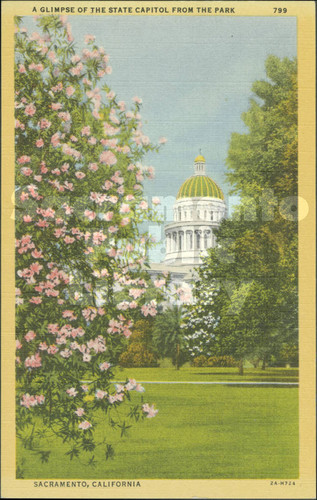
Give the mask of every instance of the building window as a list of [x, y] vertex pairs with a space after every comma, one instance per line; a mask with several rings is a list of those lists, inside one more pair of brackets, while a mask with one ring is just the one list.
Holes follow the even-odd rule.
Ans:
[[197, 249], [200, 249], [200, 241], [201, 237], [200, 239], [200, 235], [201, 234], [197, 233], [196, 238], [197, 245]]
[[197, 219], [200, 219], [200, 212], [201, 211], [197, 210]]
[[187, 213], [185, 210], [184, 214], [184, 218], [186, 221], [187, 217]]
[[204, 244], [205, 250], [208, 246], [208, 236], [206, 232], [205, 231], [204, 238]]
[[210, 212], [210, 220], [213, 220], [213, 212]]
[[207, 212], [205, 209], [204, 214], [204, 218], [206, 221], [207, 217]]

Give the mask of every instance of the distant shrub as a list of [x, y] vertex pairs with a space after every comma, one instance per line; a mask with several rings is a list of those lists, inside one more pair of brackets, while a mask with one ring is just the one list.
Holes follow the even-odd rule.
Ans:
[[223, 355], [225, 356], [217, 356], [209, 357], [207, 366], [212, 367], [234, 367], [238, 366], [237, 362], [233, 357], [228, 355]]
[[124, 367], [155, 367], [159, 366], [157, 356], [152, 352], [146, 349], [142, 343], [132, 342], [127, 351], [121, 354], [119, 358], [119, 364]]
[[192, 360], [191, 365], [195, 367], [199, 367], [208, 366], [208, 360], [207, 356], [203, 355], [201, 355], [196, 357]]
[[213, 356], [208, 358], [208, 357], [204, 355], [201, 355], [194, 358], [191, 364], [195, 367], [236, 367], [237, 365], [237, 361], [231, 356], [226, 355], [224, 356]]
[[145, 320], [141, 320], [136, 323], [133, 332], [129, 339], [128, 343], [127, 350], [120, 355], [119, 360], [119, 364], [123, 367], [155, 367], [159, 366], [158, 361], [158, 356], [152, 348], [151, 335], [151, 326], [149, 322]]

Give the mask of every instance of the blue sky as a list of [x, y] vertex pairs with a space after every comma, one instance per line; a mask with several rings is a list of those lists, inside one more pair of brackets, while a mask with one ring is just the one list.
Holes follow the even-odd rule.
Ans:
[[[221, 17], [205, 16], [69, 16], [74, 37], [81, 49], [84, 34], [95, 34], [97, 44], [103, 46], [109, 55], [113, 72], [108, 78], [108, 84], [120, 98], [129, 103], [134, 95], [138, 95], [144, 100], [141, 112], [145, 132], [154, 143], [163, 135], [169, 140], [158, 154], [147, 156], [144, 163], [156, 167], [156, 178], [145, 185], [148, 196], [160, 196], [168, 207], [167, 220], [171, 215], [170, 207], [181, 183], [193, 173], [193, 161], [200, 148], [207, 161], [207, 173], [223, 188], [229, 206], [234, 202], [228, 195], [229, 186], [225, 182], [225, 162], [231, 133], [246, 131], [240, 115], [248, 109], [252, 83], [256, 80], [265, 78], [265, 60], [269, 54], [285, 57], [295, 57], [297, 45], [296, 32], [296, 17]], [[161, 260], [165, 255], [159, 246], [152, 256], [153, 260]], [[151, 227], [159, 239], [162, 231]], [[30, 18], [28, 22], [30, 29], [33, 22]]]

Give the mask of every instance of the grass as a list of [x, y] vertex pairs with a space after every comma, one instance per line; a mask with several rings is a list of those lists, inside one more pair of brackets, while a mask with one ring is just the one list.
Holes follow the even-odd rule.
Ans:
[[[42, 464], [39, 458], [21, 449], [18, 453], [25, 479], [47, 478], [106, 479], [148, 479], [159, 478], [164, 479], [251, 478], [298, 478], [298, 391], [297, 387], [193, 385], [145, 385], [144, 401], [154, 402], [160, 411], [156, 417], [134, 425], [129, 431], [129, 436], [120, 438], [117, 432], [106, 426], [98, 432], [106, 432], [108, 441], [113, 443], [116, 453], [114, 459], [106, 461], [101, 447], [94, 453], [98, 463], [95, 468], [87, 467], [88, 455], [71, 461], [64, 454], [69, 448], [61, 443], [47, 444], [52, 451], [50, 462]], [[169, 368], [166, 373], [161, 369], [128, 369], [129, 375], [143, 380], [175, 380], [210, 379], [214, 377], [228, 377], [239, 378], [228, 369], [184, 369], [178, 371]], [[270, 375], [280, 379], [296, 377], [296, 370], [282, 370], [274, 369]], [[243, 377], [258, 377], [258, 371], [253, 370]], [[125, 379], [125, 370], [121, 374]]]

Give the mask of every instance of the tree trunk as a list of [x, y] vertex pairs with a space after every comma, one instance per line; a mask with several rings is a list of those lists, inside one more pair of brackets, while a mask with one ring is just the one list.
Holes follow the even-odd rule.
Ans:
[[180, 346], [178, 342], [177, 346], [176, 355], [176, 369], [179, 370], [179, 362]]
[[239, 375], [243, 375], [244, 374], [243, 367], [243, 359], [240, 359], [239, 364]]
[[261, 369], [264, 370], [266, 369], [266, 358], [263, 358]]

